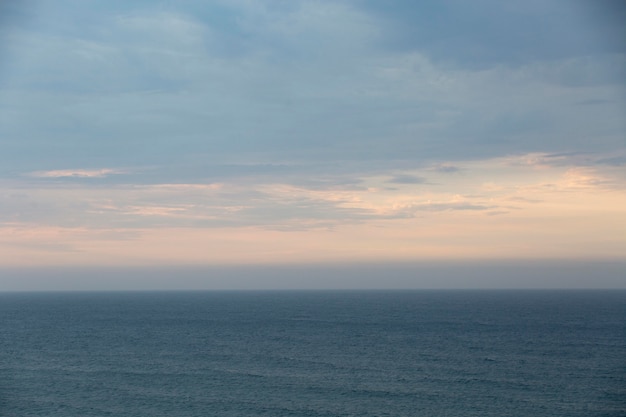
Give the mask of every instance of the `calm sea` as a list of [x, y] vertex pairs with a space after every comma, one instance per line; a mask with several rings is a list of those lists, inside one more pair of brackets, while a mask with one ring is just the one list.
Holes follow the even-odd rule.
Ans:
[[467, 291], [347, 292], [175, 292], [149, 293], [0, 293], [0, 416], [478, 416], [626, 416], [626, 291]]

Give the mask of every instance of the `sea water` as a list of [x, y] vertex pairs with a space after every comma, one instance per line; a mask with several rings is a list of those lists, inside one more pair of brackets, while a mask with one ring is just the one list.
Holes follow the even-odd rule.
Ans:
[[457, 416], [626, 416], [626, 291], [377, 291], [285, 292], [29, 293], [0, 293], [0, 416]]

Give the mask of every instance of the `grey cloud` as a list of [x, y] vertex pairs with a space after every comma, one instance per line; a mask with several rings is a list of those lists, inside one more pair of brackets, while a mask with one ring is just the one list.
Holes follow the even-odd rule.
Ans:
[[616, 157], [612, 157], [604, 158], [596, 160], [596, 163], [602, 165], [606, 165], [613, 166], [617, 167], [626, 166], [626, 156], [614, 156]]
[[516, 202], [533, 203], [540, 203], [544, 201], [539, 199], [534, 199], [523, 197], [507, 197], [506, 199], [510, 201]]
[[[619, 54], [589, 58], [552, 56], [549, 60], [527, 57], [516, 67], [498, 66], [479, 72], [462, 67], [452, 69], [431, 58], [429, 47], [417, 44], [408, 49], [383, 47], [380, 43], [389, 29], [379, 19], [387, 13], [374, 4], [348, 1], [331, 5], [305, 1], [285, 7], [269, 7], [265, 4], [216, 2], [216, 9], [193, 2], [159, 11], [115, 3], [106, 13], [89, 12], [81, 5], [73, 18], [87, 12], [89, 24], [79, 22], [66, 31], [67, 15], [60, 24], [42, 14], [37, 18], [58, 36], [45, 36], [33, 26], [10, 33], [17, 42], [11, 56], [12, 76], [0, 79], [0, 134], [2, 175], [23, 171], [62, 169], [68, 167], [152, 167], [118, 182], [209, 181], [253, 175], [281, 178], [297, 173], [300, 178], [328, 171], [354, 177], [374, 167], [422, 166], [433, 160], [455, 161], [486, 158], [505, 154], [600, 149], [607, 152], [623, 145], [623, 97], [606, 86], [622, 68]], [[425, 19], [445, 12], [455, 16], [468, 8], [473, 20], [486, 8], [451, 3], [460, 8], [449, 10], [432, 2], [419, 7], [402, 0], [392, 9], [393, 19]], [[481, 2], [493, 14], [516, 15], [509, 6]], [[220, 54], [228, 37], [242, 44], [237, 53]], [[607, 102], [601, 106], [571, 106], [587, 97]], [[430, 30], [434, 40], [447, 34], [429, 24], [419, 30]], [[315, 8], [325, 6], [334, 19], [327, 19]], [[532, 5], [539, 11], [552, 6]], [[217, 16], [226, 18], [221, 25]]]
[[396, 210], [392, 213], [387, 215], [386, 217], [391, 219], [398, 218], [409, 218], [418, 217], [420, 213], [429, 212], [466, 211], [486, 211], [488, 215], [491, 211], [499, 209], [499, 206], [464, 203], [423, 203], [421, 204], [412, 204]]
[[424, 178], [411, 175], [397, 175], [387, 180], [388, 183], [397, 184], [422, 184], [426, 182], [426, 179]]
[[411, 207], [419, 211], [439, 211], [460, 210], [465, 211], [463, 210], [477, 211], [490, 210], [496, 208], [496, 206], [491, 206], [475, 204], [465, 203], [433, 203], [431, 204], [423, 204]]
[[387, 17], [386, 46], [404, 50], [424, 50], [436, 61], [457, 67], [481, 69], [499, 65], [522, 65], [526, 62], [557, 58], [564, 59], [580, 56], [592, 56], [599, 53], [624, 53], [626, 33], [622, 22], [626, 16], [626, 9], [620, 0], [591, 2], [577, 1], [531, 1], [515, 4], [505, 3], [495, 0], [484, 0], [469, 2], [455, 0], [414, 2], [410, 0], [395, 1], [392, 7], [374, 0], [364, 0], [360, 2], [377, 14]]
[[509, 213], [509, 211], [503, 210], [495, 210], [493, 211], [489, 211], [485, 213], [489, 216], [493, 216], [504, 215]]

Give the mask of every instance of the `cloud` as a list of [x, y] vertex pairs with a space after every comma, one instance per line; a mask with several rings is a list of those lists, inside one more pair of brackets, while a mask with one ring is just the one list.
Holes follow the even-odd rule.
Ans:
[[[373, 0], [360, 1], [375, 15], [385, 17], [385, 46], [400, 50], [413, 50], [425, 51], [434, 61], [453, 66], [479, 70], [498, 65], [513, 66], [522, 65], [530, 61], [540, 61], [548, 59], [565, 59], [602, 53], [623, 52], [626, 34], [620, 19], [626, 14], [623, 5], [617, 1], [588, 3], [558, 0], [549, 2], [533, 1], [513, 5], [491, 0], [482, 0], [469, 3], [454, 0], [413, 2], [409, 0], [394, 1], [393, 8]], [[529, 33], [529, 26], [535, 29]]]
[[181, 207], [179, 206], [131, 206], [125, 209], [126, 214], [141, 216], [153, 216], [172, 217], [176, 217], [185, 212], [194, 206], [191, 205]]
[[446, 173], [453, 173], [458, 172], [461, 170], [459, 168], [453, 165], [445, 163], [441, 164], [439, 164], [433, 167], [432, 169], [439, 172]]
[[[219, 2], [203, 7], [194, 2], [181, 6], [163, 6], [160, 10], [117, 4], [96, 13], [83, 6], [64, 17], [61, 10], [47, 10], [64, 23], [48, 21], [43, 10], [39, 16], [53, 36], [30, 27], [11, 31], [11, 77], [0, 79], [0, 129], [4, 169], [53, 169], [57, 166], [82, 166], [87, 170], [103, 166], [153, 166], [171, 173], [180, 170], [206, 177], [230, 166], [277, 164], [305, 167], [330, 165], [361, 168], [378, 164], [388, 168], [408, 159], [415, 165], [440, 160], [480, 159], [510, 153], [592, 150], [612, 151], [623, 142], [623, 82], [614, 76], [624, 69], [624, 57], [618, 53], [567, 56], [548, 59], [525, 59], [515, 66], [489, 65], [482, 69], [445, 65], [435, 58], [426, 39], [408, 48], [393, 48], [384, 41], [398, 32], [384, 22], [450, 13], [451, 18], [468, 8], [457, 3], [451, 8], [430, 4], [420, 7], [399, 3], [388, 12], [361, 2], [295, 2], [288, 6], [262, 2]], [[509, 20], [519, 12], [490, 3]], [[542, 6], [520, 7], [538, 20]], [[601, 104], [590, 106], [572, 105], [591, 98]], [[435, 40], [442, 30], [428, 26], [421, 30], [431, 30]], [[479, 17], [480, 4], [468, 12]]]
[[567, 188], [576, 188], [574, 189], [584, 188], [593, 189], [604, 188], [611, 185], [611, 181], [599, 175], [592, 168], [582, 168], [579, 167], [575, 168], [571, 168], [566, 171], [563, 176], [563, 185]]
[[103, 178], [112, 175], [116, 175], [127, 173], [123, 170], [112, 169], [104, 168], [106, 169], [88, 170], [83, 169], [71, 170], [72, 169], [62, 170], [38, 171], [30, 173], [30, 176], [40, 178]]
[[598, 164], [602, 164], [619, 167], [624, 166], [626, 166], [626, 155], [621, 155], [619, 156], [609, 157], [598, 159], [597, 162]]
[[496, 207], [475, 204], [463, 203], [427, 203], [412, 207], [420, 211], [420, 210], [427, 211], [437, 211], [460, 210], [473, 210], [471, 211], [479, 210], [477, 211], [488, 210]]
[[[418, 3], [399, 0], [391, 8], [369, 0], [275, 2], [242, 0], [192, 1], [153, 6], [150, 2], [45, 2], [24, 11], [25, 18], [3, 30], [0, 88], [0, 223], [25, 225], [16, 240], [26, 244], [12, 249], [10, 226], [3, 228], [5, 258], [55, 260], [34, 241], [59, 242], [81, 250], [86, 264], [119, 256], [122, 262], [148, 262], [153, 256], [178, 262], [202, 262], [207, 246], [229, 261], [305, 258], [315, 259], [434, 256], [544, 256], [578, 256], [584, 253], [586, 235], [593, 235], [595, 256], [619, 253], [624, 241], [604, 234], [623, 214], [626, 175], [623, 169], [626, 54], [617, 40], [600, 46], [600, 36], [624, 31], [621, 24], [590, 5], [535, 2], [514, 5], [488, 0], [469, 5], [456, 1]], [[99, 231], [135, 233], [132, 238], [107, 239]], [[130, 254], [134, 238], [149, 245]], [[167, 241], [166, 233], [179, 233], [175, 244]]]
[[388, 180], [387, 182], [394, 184], [421, 184], [427, 181], [426, 180], [425, 178], [409, 175], [396, 175]]
[[504, 258], [585, 258], [620, 259], [626, 246], [622, 229], [626, 194], [616, 168], [604, 165], [580, 166], [558, 164], [535, 166], [545, 155], [521, 155], [487, 160], [467, 161], [458, 167], [463, 176], [436, 171], [429, 165], [405, 173], [419, 179], [426, 173], [431, 181], [417, 186], [399, 183], [393, 190], [383, 185], [398, 172], [396, 168], [355, 179], [339, 177], [334, 184], [329, 177], [305, 187], [303, 178], [285, 177], [279, 183], [272, 177], [248, 177], [221, 183], [105, 184], [94, 187], [87, 182], [66, 183], [63, 178], [53, 182], [29, 181], [23, 177], [1, 183], [0, 206], [0, 265], [32, 265], [33, 258], [43, 265], [83, 264], [102, 265], [114, 261], [116, 265], [282, 263], [381, 260]]
[[[28, 182], [21, 177], [3, 184], [5, 194], [0, 196], [0, 219], [68, 227], [190, 227], [207, 228], [252, 226], [279, 230], [330, 227], [341, 224], [361, 224], [378, 219], [396, 219], [428, 216], [438, 214], [503, 212], [534, 210], [535, 206], [548, 208], [556, 200], [566, 201], [570, 198], [562, 195], [580, 191], [586, 194], [602, 193], [610, 200], [619, 198], [624, 188], [624, 178], [618, 167], [594, 164], [576, 165], [577, 156], [538, 154], [530, 154], [467, 162], [455, 168], [462, 176], [439, 171], [436, 164], [398, 174], [396, 169], [370, 171], [359, 177], [344, 175], [327, 175], [312, 179], [305, 171], [280, 178], [273, 174], [236, 177], [220, 182], [141, 184], [133, 181], [137, 171], [129, 171], [122, 182], [105, 182], [93, 187], [91, 182], [75, 182], [77, 172], [89, 179], [102, 174], [100, 170], [88, 173], [72, 170], [47, 173], [43, 178], [55, 178], [54, 182]], [[394, 187], [387, 186], [393, 180]]]

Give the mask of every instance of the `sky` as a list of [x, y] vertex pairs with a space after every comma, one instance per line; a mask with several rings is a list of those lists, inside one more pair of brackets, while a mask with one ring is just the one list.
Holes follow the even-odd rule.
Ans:
[[157, 1], [28, 0], [0, 3], [0, 289], [325, 288], [626, 287], [626, 28], [626, 5], [620, 0], [439, 1], [313, 0], [205, 0]]

